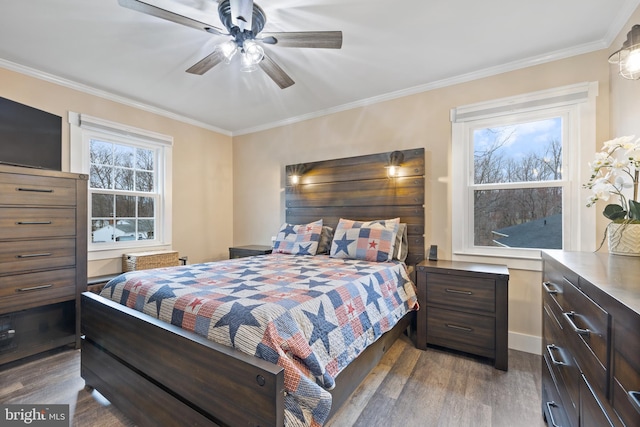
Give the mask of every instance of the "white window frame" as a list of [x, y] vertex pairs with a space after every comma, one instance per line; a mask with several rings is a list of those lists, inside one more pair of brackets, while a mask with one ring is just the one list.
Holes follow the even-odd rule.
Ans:
[[[172, 221], [172, 160], [173, 138], [167, 135], [129, 126], [79, 113], [69, 112], [70, 136], [70, 163], [72, 172], [90, 174], [90, 139], [101, 139], [111, 142], [144, 147], [156, 151], [156, 160], [157, 186], [159, 197], [159, 202], [156, 206], [156, 235], [154, 241], [136, 240], [94, 244], [88, 238], [88, 260], [95, 260], [119, 258], [125, 253], [142, 250], [146, 251], [171, 249], [172, 233], [171, 225]], [[88, 187], [89, 197], [88, 201], [87, 224], [88, 236], [91, 236], [91, 192]]]
[[[593, 251], [595, 247], [595, 213], [586, 208], [587, 191], [581, 186], [589, 177], [588, 163], [595, 152], [595, 110], [598, 87], [597, 82], [589, 82], [454, 108], [451, 110], [452, 132], [452, 250], [454, 259], [479, 262], [485, 257], [493, 257], [495, 261], [507, 264], [513, 268], [539, 270], [540, 249], [474, 246], [474, 219], [473, 192], [484, 187], [501, 188], [520, 188], [550, 186], [563, 188], [563, 250]], [[552, 117], [563, 117], [562, 180], [555, 181], [477, 186], [473, 181], [474, 142], [472, 133], [476, 129], [502, 126], [506, 124], [540, 120]]]

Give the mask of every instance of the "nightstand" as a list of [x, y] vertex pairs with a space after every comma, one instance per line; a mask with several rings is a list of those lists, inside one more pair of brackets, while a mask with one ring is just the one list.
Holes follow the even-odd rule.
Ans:
[[418, 300], [422, 308], [417, 313], [416, 346], [426, 351], [428, 343], [493, 359], [495, 368], [506, 371], [508, 367], [508, 286], [509, 274], [507, 266], [440, 260], [438, 261], [423, 261], [416, 266], [417, 276]]
[[263, 245], [248, 245], [244, 246], [229, 247], [229, 259], [239, 258], [258, 255], [270, 254], [272, 251], [272, 247]]

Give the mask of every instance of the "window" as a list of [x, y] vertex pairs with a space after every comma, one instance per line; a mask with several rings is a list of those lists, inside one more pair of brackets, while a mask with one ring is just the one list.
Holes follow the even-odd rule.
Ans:
[[120, 241], [143, 240], [155, 240], [155, 227], [156, 209], [160, 195], [156, 190], [157, 172], [155, 168], [157, 153], [153, 147], [142, 147], [131, 144], [118, 143], [95, 137], [89, 137], [90, 169], [89, 177], [91, 234], [90, 243], [111, 243]]
[[455, 255], [484, 255], [537, 259], [541, 249], [589, 250], [593, 243], [595, 220], [585, 209], [586, 196], [583, 195], [581, 171], [594, 151], [594, 136], [596, 84], [582, 84], [452, 109], [453, 164], [463, 167], [453, 169], [453, 250]]
[[70, 115], [72, 148], [72, 169], [89, 175], [88, 219], [90, 259], [118, 257], [126, 250], [134, 248], [153, 249], [170, 246], [171, 234], [169, 212], [170, 190], [171, 138], [143, 130], [127, 127], [84, 115]]

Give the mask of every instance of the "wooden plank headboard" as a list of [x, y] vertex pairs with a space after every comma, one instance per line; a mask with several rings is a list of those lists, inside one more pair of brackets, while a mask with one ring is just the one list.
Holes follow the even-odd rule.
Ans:
[[[387, 172], [391, 152], [286, 166], [287, 183], [285, 201], [287, 223], [300, 224], [311, 222], [322, 218], [325, 225], [335, 228], [340, 218], [366, 221], [399, 217], [401, 222], [407, 223], [409, 246], [409, 252], [406, 263], [413, 264], [425, 259], [425, 214], [424, 210], [425, 196], [425, 157], [424, 148], [400, 151], [404, 156], [397, 177], [389, 178]], [[289, 178], [295, 174], [300, 175], [299, 184], [293, 184]]]

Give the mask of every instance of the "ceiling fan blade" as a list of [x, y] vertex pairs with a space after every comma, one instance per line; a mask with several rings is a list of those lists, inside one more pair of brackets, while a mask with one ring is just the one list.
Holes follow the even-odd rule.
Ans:
[[230, 0], [231, 12], [232, 23], [240, 28], [240, 30], [252, 30], [253, 8], [253, 0]]
[[188, 73], [200, 75], [205, 73], [223, 61], [224, 57], [222, 53], [218, 48], [185, 71]]
[[226, 35], [226, 33], [221, 29], [208, 23], [201, 22], [175, 13], [140, 0], [118, 0], [119, 4], [124, 7], [150, 15], [174, 22], [187, 26], [214, 34], [221, 35]]
[[310, 48], [323, 48], [340, 49], [342, 45], [342, 31], [318, 31], [316, 32], [262, 32], [259, 39], [263, 42], [268, 44], [272, 44], [283, 47]]
[[262, 70], [282, 89], [292, 86], [295, 82], [291, 78], [284, 70], [265, 53], [263, 60], [259, 64]]

